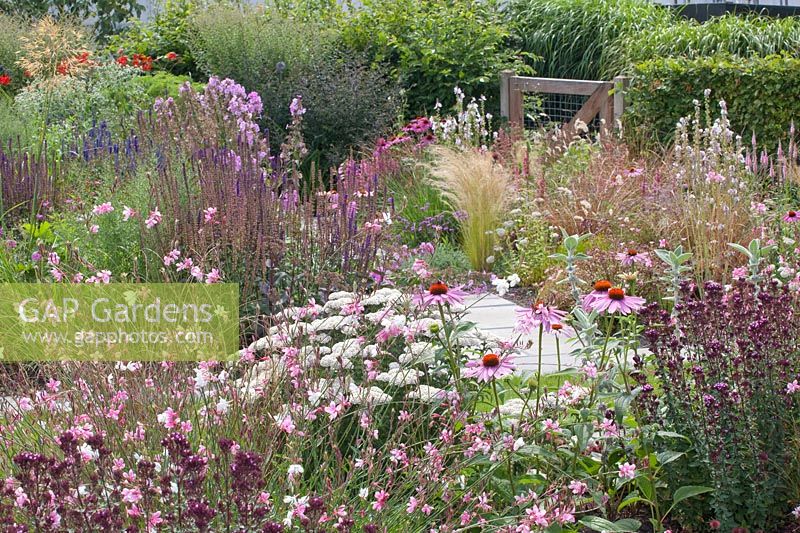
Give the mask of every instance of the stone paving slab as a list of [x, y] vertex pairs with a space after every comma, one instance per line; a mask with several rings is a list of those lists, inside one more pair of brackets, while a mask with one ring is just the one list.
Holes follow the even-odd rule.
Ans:
[[[486, 294], [467, 298], [465, 302], [468, 308], [466, 319], [476, 323], [478, 328], [508, 340], [516, 340], [519, 335], [513, 331], [516, 323], [516, 311], [523, 308], [494, 294]], [[538, 335], [525, 335], [520, 340], [520, 345], [525, 345], [528, 340], [533, 343], [531, 348], [522, 351], [522, 356], [515, 359], [519, 371], [536, 371], [538, 364]], [[543, 337], [542, 348], [542, 367], [545, 372], [557, 372], [558, 364], [555, 336], [545, 333]], [[562, 368], [576, 367], [578, 362], [569, 355], [574, 348], [574, 343], [568, 343], [564, 341], [560, 342]]]

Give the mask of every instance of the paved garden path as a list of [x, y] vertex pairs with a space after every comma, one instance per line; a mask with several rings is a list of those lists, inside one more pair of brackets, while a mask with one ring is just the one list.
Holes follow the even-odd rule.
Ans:
[[[468, 298], [465, 303], [469, 307], [466, 319], [476, 323], [478, 328], [504, 339], [515, 340], [518, 335], [513, 330], [516, 323], [516, 310], [522, 308], [516, 304], [493, 294], [484, 294]], [[519, 370], [526, 371], [536, 371], [538, 362], [538, 334], [523, 336], [519, 345], [526, 346], [528, 340], [532, 342], [531, 347], [523, 350], [523, 356], [517, 358], [516, 363]], [[557, 372], [557, 353], [555, 337], [545, 333], [543, 337], [542, 364], [543, 372]], [[560, 345], [562, 368], [574, 367], [579, 364], [568, 354], [575, 348], [573, 344], [561, 340]]]

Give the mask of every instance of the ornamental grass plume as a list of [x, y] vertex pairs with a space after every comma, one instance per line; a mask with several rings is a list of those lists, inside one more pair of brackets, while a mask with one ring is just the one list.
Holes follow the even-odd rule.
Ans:
[[461, 223], [461, 232], [464, 250], [473, 268], [480, 270], [489, 270], [494, 244], [494, 231], [501, 223], [514, 187], [511, 177], [507, 170], [494, 160], [490, 153], [473, 150], [463, 151], [447, 147], [436, 147], [433, 152], [435, 157], [431, 170], [431, 182], [442, 189], [444, 197], [454, 210], [462, 212], [467, 216]]
[[55, 84], [62, 80], [68, 75], [74, 76], [82, 73], [89, 69], [93, 64], [90, 58], [89, 40], [85, 32], [79, 25], [61, 20], [57, 21], [52, 17], [48, 15], [33, 25], [29, 33], [21, 37], [21, 47], [20, 58], [17, 63], [22, 70], [37, 83]]

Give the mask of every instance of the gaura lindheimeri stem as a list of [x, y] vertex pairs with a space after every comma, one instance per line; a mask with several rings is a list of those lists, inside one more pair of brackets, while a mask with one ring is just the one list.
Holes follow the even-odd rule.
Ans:
[[439, 302], [438, 305], [439, 312], [442, 322], [442, 331], [444, 338], [444, 342], [448, 357], [448, 363], [450, 367], [453, 378], [455, 382], [456, 388], [459, 393], [463, 397], [461, 389], [460, 371], [456, 357], [453, 351], [450, 339], [450, 334], [445, 316], [443, 305]]
[[560, 346], [559, 336], [555, 335], [556, 348], [557, 356], [557, 368], [558, 372], [561, 372], [562, 367], [561, 367]]
[[[500, 402], [495, 380], [493, 377], [491, 382], [497, 413], [498, 422], [502, 441], [502, 434], [504, 433], [502, 420], [502, 416], [500, 410]], [[511, 450], [507, 450], [508, 453], [507, 458], [507, 464], [509, 480], [513, 494], [516, 495], [511, 454]]]
[[543, 336], [543, 324], [539, 324], [538, 343], [538, 354], [537, 377], [537, 386], [536, 409], [536, 415], [538, 418], [541, 398], [542, 367]]

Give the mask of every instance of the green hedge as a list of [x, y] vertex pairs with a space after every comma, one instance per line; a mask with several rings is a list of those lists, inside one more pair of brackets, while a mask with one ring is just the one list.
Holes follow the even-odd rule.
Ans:
[[630, 106], [625, 118], [627, 134], [632, 140], [665, 143], [670, 141], [676, 124], [681, 117], [693, 114], [693, 99], [703, 100], [704, 89], [711, 89], [711, 101], [726, 100], [733, 129], [749, 142], [752, 133], [756, 135], [759, 145], [772, 150], [787, 134], [790, 124], [800, 119], [800, 60], [786, 55], [773, 55], [762, 58], [715, 57], [691, 59], [681, 58], [668, 58], [649, 61], [636, 65], [627, 97]]

